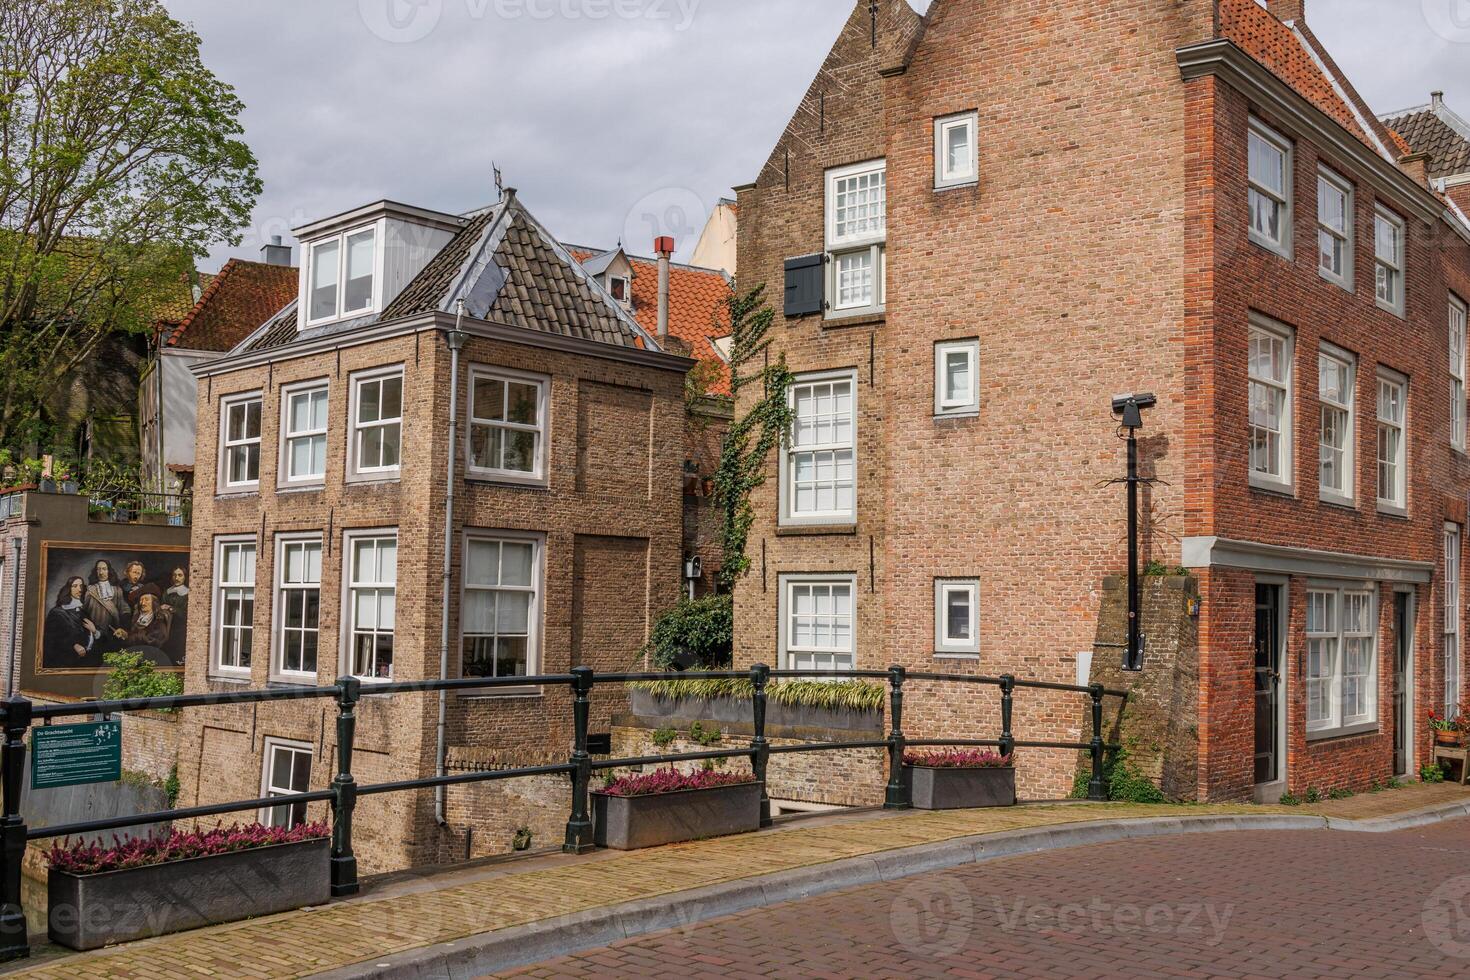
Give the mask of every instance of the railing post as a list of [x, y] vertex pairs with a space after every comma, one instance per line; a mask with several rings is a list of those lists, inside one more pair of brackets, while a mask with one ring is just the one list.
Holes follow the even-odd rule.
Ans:
[[572, 775], [573, 793], [571, 817], [567, 824], [563, 849], [566, 853], [584, 853], [594, 849], [592, 821], [589, 812], [589, 789], [591, 777], [591, 760], [587, 747], [590, 706], [590, 695], [594, 682], [594, 671], [590, 668], [583, 666], [572, 669], [573, 681], [574, 742], [570, 762], [575, 767]]
[[1002, 756], [1010, 756], [1014, 751], [1013, 718], [1013, 694], [1015, 686], [1015, 679], [1013, 675], [1005, 674], [999, 678], [1001, 690], [1001, 726], [1002, 730], [999, 740], [999, 751]]
[[772, 823], [770, 800], [765, 783], [769, 756], [769, 747], [765, 734], [767, 698], [766, 690], [770, 669], [767, 665], [758, 663], [750, 668], [750, 677], [753, 689], [752, 706], [753, 713], [752, 772], [761, 785], [760, 812], [760, 827], [770, 827]]
[[906, 674], [905, 667], [894, 665], [889, 670], [891, 729], [889, 737], [889, 762], [890, 776], [886, 792], [885, 809], [907, 809], [911, 807], [911, 788], [903, 777], [903, 762], [905, 750], [905, 740], [902, 730], [902, 690]]
[[1105, 690], [1101, 684], [1094, 684], [1090, 686], [1092, 722], [1092, 737], [1090, 746], [1092, 771], [1088, 791], [1089, 801], [1106, 801], [1108, 794], [1105, 786], [1103, 760], [1104, 745], [1102, 735], [1102, 701]]
[[28, 957], [29, 951], [26, 919], [22, 903], [22, 868], [27, 842], [27, 829], [20, 811], [26, 760], [24, 737], [33, 717], [31, 701], [16, 695], [5, 701], [4, 744], [0, 751], [0, 763], [3, 767], [3, 816], [0, 820], [0, 901], [0, 961]]
[[352, 759], [355, 736], [355, 708], [360, 696], [361, 680], [355, 677], [343, 677], [338, 684], [337, 754], [339, 771], [333, 781], [334, 789], [331, 867], [331, 893], [333, 897], [349, 896], [359, 891], [357, 864], [352, 845], [352, 821], [357, 795], [357, 785], [352, 773]]

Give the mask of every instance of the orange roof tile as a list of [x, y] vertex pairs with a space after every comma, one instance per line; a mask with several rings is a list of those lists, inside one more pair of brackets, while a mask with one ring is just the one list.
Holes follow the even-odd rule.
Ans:
[[[700, 361], [714, 365], [718, 372], [710, 387], [710, 394], [729, 395], [729, 372], [727, 364], [714, 347], [712, 340], [729, 334], [727, 302], [731, 286], [720, 271], [673, 264], [670, 273], [670, 297], [669, 330], [671, 336], [689, 344], [693, 356]], [[639, 324], [651, 335], [657, 336], [658, 304], [658, 266], [656, 260], [628, 255], [635, 272], [632, 287], [633, 313]], [[569, 250], [580, 263], [602, 253], [589, 248], [569, 246]]]
[[298, 290], [298, 271], [295, 267], [273, 265], [231, 258], [208, 283], [197, 302], [169, 333], [165, 345], [186, 349], [222, 351], [230, 350], [264, 322], [295, 298]]

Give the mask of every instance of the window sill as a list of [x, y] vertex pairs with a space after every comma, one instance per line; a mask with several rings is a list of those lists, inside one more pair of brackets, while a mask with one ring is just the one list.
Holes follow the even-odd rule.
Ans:
[[281, 689], [319, 686], [319, 678], [315, 675], [303, 675], [298, 677], [282, 676], [274, 676], [269, 678], [266, 685], [267, 689]]
[[1402, 320], [1406, 318], [1406, 313], [1404, 309], [1391, 305], [1375, 298], [1375, 305], [1381, 310], [1389, 313]]
[[1319, 277], [1326, 282], [1338, 287], [1351, 294], [1355, 294], [1355, 287], [1350, 279], [1338, 277], [1326, 271], [1319, 264], [1318, 269]]
[[278, 484], [275, 489], [277, 494], [284, 494], [308, 492], [318, 492], [325, 489], [325, 477], [309, 482], [299, 482]]
[[1352, 498], [1324, 491], [1319, 494], [1319, 501], [1330, 506], [1356, 511], [1358, 509], [1356, 501]]
[[980, 414], [980, 410], [976, 408], [961, 410], [936, 412], [933, 417], [936, 422], [947, 420], [965, 420], [978, 418]]
[[977, 188], [979, 184], [978, 176], [970, 179], [939, 183], [935, 183], [934, 190], [937, 193], [942, 193], [948, 191]]
[[1259, 236], [1252, 230], [1249, 234], [1249, 241], [1265, 251], [1289, 262], [1294, 262], [1293, 251], [1289, 244], [1276, 243]]
[[258, 496], [260, 491], [258, 483], [253, 485], [244, 485], [223, 489], [215, 495], [217, 500], [241, 499]]
[[1407, 519], [1409, 515], [1407, 508], [1391, 504], [1384, 503], [1380, 501], [1377, 505], [1377, 513], [1382, 516]]
[[216, 683], [240, 686], [249, 686], [252, 682], [251, 677], [247, 674], [241, 674], [229, 675], [216, 673], [212, 673], [207, 677], [207, 681], [212, 684]]
[[975, 661], [980, 661], [980, 653], [977, 651], [963, 652], [957, 651], [946, 651], [940, 650], [934, 652], [934, 658], [938, 660]]
[[1340, 741], [1370, 735], [1377, 735], [1381, 730], [1377, 721], [1353, 726], [1307, 733], [1306, 738], [1309, 745], [1315, 745]]
[[777, 526], [776, 533], [778, 537], [825, 536], [855, 536], [857, 532], [856, 523], [850, 524], [816, 524], [804, 525], [798, 524]]
[[1293, 484], [1251, 474], [1249, 481], [1250, 489], [1268, 493], [1278, 496], [1295, 499], [1295, 488]]
[[876, 325], [883, 325], [886, 320], [886, 310], [862, 310], [860, 311], [826, 314], [823, 319], [823, 328], [843, 328]]
[[466, 470], [464, 477], [465, 482], [481, 485], [528, 489], [549, 489], [549, 480], [545, 477], [519, 477], [512, 475]]
[[509, 687], [496, 690], [488, 690], [472, 691], [461, 693], [460, 699], [467, 701], [489, 701], [509, 699], [517, 699], [524, 700], [539, 699], [544, 697], [544, 688], [537, 686], [528, 686], [524, 687]]
[[394, 471], [390, 473], [350, 474], [345, 478], [345, 485], [355, 487], [368, 487], [394, 485], [400, 483], [400, 471]]

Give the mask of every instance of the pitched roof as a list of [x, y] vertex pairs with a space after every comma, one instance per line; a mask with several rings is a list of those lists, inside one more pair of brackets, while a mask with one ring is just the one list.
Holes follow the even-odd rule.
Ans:
[[1244, 51], [1377, 153], [1394, 163], [1399, 155], [1391, 133], [1371, 113], [1362, 99], [1321, 43], [1302, 21], [1285, 23], [1253, 0], [1219, 0], [1219, 34], [1234, 42]]
[[312, 338], [345, 332], [373, 322], [382, 322], [437, 312], [455, 313], [461, 300], [468, 316], [512, 326], [630, 348], [659, 349], [656, 342], [525, 208], [510, 191], [504, 202], [471, 214], [462, 228], [379, 314], [298, 330], [295, 302], [264, 323], [238, 348], [243, 353], [280, 347], [299, 338]]
[[1428, 174], [1432, 179], [1470, 173], [1470, 126], [1445, 107], [1441, 101], [1433, 104], [1400, 111], [1383, 118], [1387, 125], [1401, 134], [1413, 151], [1429, 154]]
[[[725, 303], [732, 287], [722, 271], [671, 263], [669, 327], [670, 335], [688, 345], [694, 358], [713, 365], [717, 373], [710, 386], [710, 394], [726, 395], [730, 393], [728, 363], [711, 341], [729, 334], [728, 311]], [[634, 270], [631, 293], [633, 314], [646, 331], [656, 336], [658, 315], [658, 268], [656, 259], [626, 255]], [[589, 271], [599, 268], [606, 269], [606, 262], [599, 261], [617, 253], [572, 245], [569, 250]]]
[[199, 299], [167, 334], [165, 346], [193, 350], [226, 351], [232, 349], [261, 324], [293, 300], [298, 290], [298, 271], [295, 267], [274, 265], [231, 258], [204, 288]]

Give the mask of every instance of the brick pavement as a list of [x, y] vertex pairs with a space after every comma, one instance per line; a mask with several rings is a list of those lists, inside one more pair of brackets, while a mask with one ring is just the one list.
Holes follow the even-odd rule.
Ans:
[[1419, 829], [1386, 834], [1344, 834], [1327, 831], [1244, 832], [1143, 839], [1090, 846], [1084, 859], [1073, 849], [999, 860], [740, 913], [681, 930], [661, 932], [503, 974], [518, 977], [956, 977], [1445, 977], [1470, 975], [1470, 917], [1452, 918], [1432, 896], [1438, 887], [1461, 904], [1470, 901], [1470, 868], [1462, 860], [1470, 817]]
[[[911, 846], [1004, 831], [1125, 818], [1253, 813], [1331, 814], [1354, 799], [1301, 808], [1103, 804], [1029, 805], [1008, 809], [926, 813], [858, 812], [800, 821], [760, 833], [685, 844], [629, 854], [602, 852], [581, 858], [558, 856], [410, 876], [370, 887], [355, 900], [135, 943], [87, 954], [58, 954], [54, 947], [37, 950], [37, 960], [21, 965], [14, 975], [39, 978], [116, 977], [176, 978], [206, 976], [299, 977], [418, 948], [636, 900]], [[1418, 786], [1372, 797], [1378, 810], [1402, 811], [1467, 797], [1463, 789]]]

